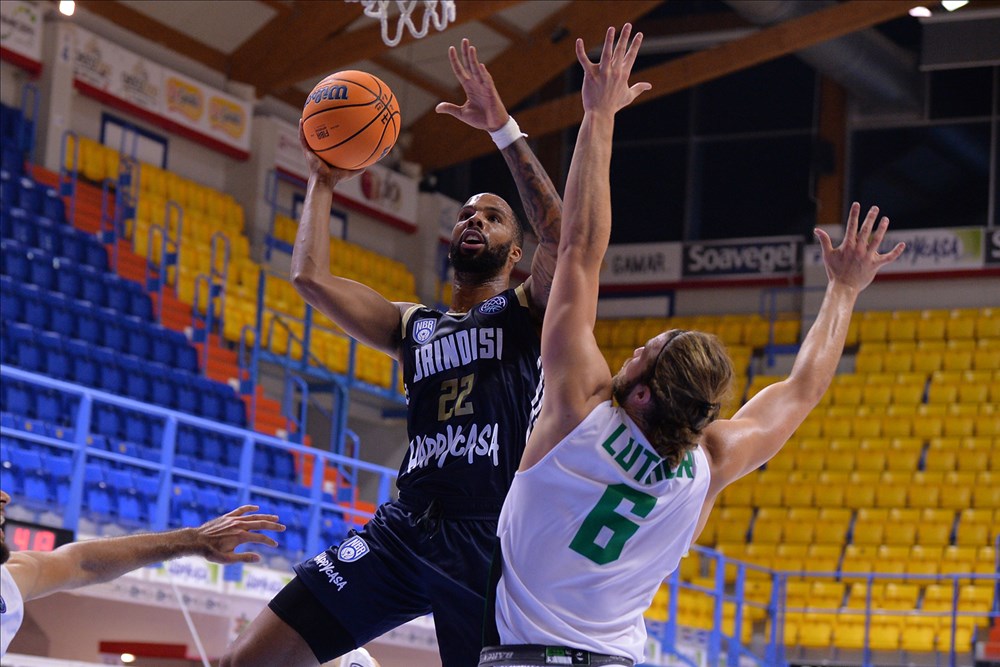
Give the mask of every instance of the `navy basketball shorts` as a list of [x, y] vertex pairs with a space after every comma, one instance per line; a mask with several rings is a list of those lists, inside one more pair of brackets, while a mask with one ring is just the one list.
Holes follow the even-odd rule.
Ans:
[[[384, 504], [360, 532], [353, 531], [344, 541], [295, 566], [298, 579], [337, 623], [349, 634], [358, 647], [417, 617], [432, 613], [443, 667], [467, 667], [477, 664], [483, 644], [484, 620], [494, 627], [494, 618], [484, 619], [492, 559], [497, 543], [496, 531], [499, 503], [490, 499], [477, 504], [476, 499], [427, 499], [403, 493], [400, 500]], [[343, 638], [330, 631], [324, 636], [307, 636], [308, 629], [297, 627], [296, 620], [274, 610], [304, 637], [322, 663], [343, 652]], [[280, 607], [291, 607], [285, 599]]]

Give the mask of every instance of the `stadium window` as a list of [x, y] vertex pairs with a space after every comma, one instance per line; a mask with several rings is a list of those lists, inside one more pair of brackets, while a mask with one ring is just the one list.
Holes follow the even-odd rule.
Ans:
[[134, 146], [136, 160], [140, 162], [156, 165], [162, 169], [166, 169], [168, 142], [166, 138], [136, 125], [128, 121], [105, 112], [101, 116], [101, 127], [100, 140], [102, 144], [118, 151], [131, 154]]
[[852, 136], [850, 196], [862, 202], [878, 202], [885, 213], [891, 217], [896, 229], [974, 226], [986, 226], [989, 203], [990, 153], [990, 122], [968, 122], [908, 127], [901, 127], [854, 131]]

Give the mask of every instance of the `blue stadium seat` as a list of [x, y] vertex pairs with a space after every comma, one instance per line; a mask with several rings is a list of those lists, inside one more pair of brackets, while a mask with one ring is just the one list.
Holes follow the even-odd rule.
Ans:
[[71, 339], [66, 342], [65, 348], [71, 362], [71, 379], [81, 385], [93, 387], [98, 385], [98, 367], [92, 358], [90, 352], [90, 346], [79, 340]]
[[106, 295], [105, 305], [121, 314], [128, 314], [130, 309], [130, 296], [126, 281], [116, 274], [111, 272], [106, 272], [100, 275]]
[[294, 529], [289, 529], [280, 534], [280, 540], [279, 544], [281, 548], [290, 554], [295, 555], [301, 554], [305, 549], [305, 529], [296, 528]]
[[51, 288], [71, 299], [79, 299], [82, 292], [82, 282], [80, 279], [80, 273], [75, 262], [67, 257], [57, 257], [52, 264], [56, 267], [56, 284]]
[[198, 473], [214, 477], [221, 477], [217, 464], [213, 462], [196, 458], [192, 460], [193, 470]]
[[11, 323], [8, 328], [8, 332], [13, 348], [12, 356], [16, 361], [16, 365], [24, 370], [35, 371], [42, 370], [44, 362], [44, 353], [37, 341], [38, 332], [28, 324], [16, 323]]
[[24, 322], [40, 331], [50, 329], [50, 322], [51, 308], [43, 299], [42, 292], [36, 285], [19, 285], [19, 291], [24, 299]]
[[225, 462], [223, 455], [223, 443], [220, 435], [210, 431], [204, 431], [201, 437], [201, 457], [207, 460], [219, 462]]
[[90, 236], [84, 232], [69, 226], [62, 227], [61, 252], [61, 256], [69, 259], [78, 265], [85, 263], [86, 258], [85, 249], [90, 240]]
[[18, 182], [17, 205], [32, 214], [36, 215], [42, 212], [42, 202], [45, 190], [28, 177], [22, 177]]
[[75, 326], [72, 336], [78, 338], [94, 345], [101, 345], [103, 338], [103, 333], [101, 324], [94, 312], [94, 306], [89, 302], [77, 299], [70, 302], [70, 311], [75, 319]]
[[13, 175], [20, 175], [23, 171], [23, 159], [17, 146], [3, 142], [0, 146], [0, 168], [7, 171]]
[[118, 365], [118, 353], [110, 349], [98, 346], [90, 347], [91, 358], [99, 368], [97, 387], [113, 394], [120, 395], [124, 394], [125, 380], [124, 372]]
[[35, 412], [37, 420], [53, 424], [63, 424], [67, 422], [66, 416], [64, 411], [63, 398], [62, 394], [54, 391], [40, 388], [35, 396], [36, 404]]
[[7, 382], [0, 383], [0, 389], [3, 393], [3, 403], [4, 411], [11, 414], [21, 416], [30, 416], [33, 409], [31, 395], [25, 385], [15, 382]]
[[29, 269], [28, 282], [46, 290], [53, 289], [55, 284], [55, 274], [52, 256], [38, 248], [29, 248], [26, 255], [29, 265]]
[[198, 431], [191, 427], [182, 425], [178, 429], [177, 433], [175, 453], [193, 458], [200, 456], [200, 440], [198, 435]]
[[54, 188], [47, 188], [44, 194], [42, 204], [42, 215], [60, 224], [66, 224], [65, 203]]
[[10, 237], [25, 247], [35, 247], [37, 240], [37, 233], [35, 223], [35, 216], [31, 214], [26, 210], [16, 206], [8, 211], [8, 223], [11, 233]]
[[61, 255], [61, 236], [62, 238], [61, 226], [46, 218], [42, 217], [38, 217], [34, 219], [36, 241], [35, 245], [49, 254], [54, 257]]
[[125, 329], [119, 324], [120, 320], [115, 312], [107, 308], [102, 308], [97, 311], [101, 321], [101, 325], [103, 333], [102, 346], [114, 350], [120, 350], [124, 351], [127, 347], [127, 335]]
[[324, 513], [321, 520], [320, 530], [322, 546], [328, 546], [340, 543], [346, 535], [347, 531], [347, 526], [342, 517], [339, 515]]
[[59, 379], [68, 380], [72, 378], [72, 369], [69, 357], [64, 347], [64, 341], [58, 333], [52, 332], [42, 332], [38, 339], [40, 347], [44, 350], [44, 370], [46, 374]]
[[246, 406], [238, 397], [232, 396], [226, 398], [224, 402], [224, 421], [232, 425], [240, 427], [245, 427], [247, 422], [246, 413]]
[[217, 489], [209, 487], [195, 490], [195, 502], [208, 514], [216, 515], [221, 513], [221, 500]]
[[199, 367], [197, 349], [189, 343], [179, 347], [175, 350], [176, 358], [176, 362], [175, 366], [179, 369], [192, 373], [199, 373]]
[[197, 459], [191, 456], [180, 454], [175, 454], [173, 463], [174, 467], [185, 470], [194, 470], [194, 463]]
[[84, 484], [84, 504], [90, 513], [100, 518], [110, 518], [112, 514], [111, 496], [109, 492], [104, 478], [106, 464], [98, 463], [87, 463], [85, 467]]
[[116, 513], [119, 520], [129, 524], [138, 524], [143, 518], [138, 495], [134, 485], [132, 473], [126, 470], [112, 470], [107, 471], [105, 480], [108, 488], [114, 499]]
[[22, 483], [21, 496], [18, 500], [32, 506], [45, 506], [51, 503], [50, 491], [45, 479], [45, 475], [40, 452], [17, 447], [12, 449], [11, 454], [12, 474], [19, 477]]
[[254, 450], [253, 455], [252, 470], [256, 473], [270, 473], [274, 465], [273, 453], [275, 449], [271, 447], [258, 445]]
[[93, 267], [88, 265], [82, 265], [78, 267], [81, 284], [81, 298], [92, 303], [96, 306], [105, 306], [107, 303], [107, 294], [103, 278], [104, 274]]
[[150, 443], [150, 433], [149, 422], [145, 414], [129, 411], [124, 411], [124, 438], [133, 443], [146, 445]]
[[22, 245], [15, 240], [11, 239], [2, 239], [0, 242], [0, 254], [2, 254], [2, 261], [0, 261], [0, 270], [6, 275], [10, 276], [19, 283], [27, 282], [29, 275], [29, 267], [27, 258]]
[[199, 394], [196, 386], [191, 376], [180, 373], [175, 373], [172, 375], [177, 392], [177, 410], [191, 414], [196, 414], [199, 400]]
[[0, 167], [0, 209], [8, 210], [16, 205], [16, 192], [17, 184], [16, 180], [6, 168]]
[[42, 464], [47, 476], [47, 483], [49, 487], [51, 496], [59, 508], [65, 507], [68, 501], [73, 465], [71, 457], [62, 455], [52, 455], [42, 454]]
[[174, 332], [159, 325], [153, 325], [149, 328], [151, 343], [150, 359], [168, 366], [175, 366], [175, 355], [176, 339], [172, 334], [179, 334], [183, 339], [183, 335], [178, 332]]
[[127, 316], [121, 320], [122, 326], [126, 333], [128, 344], [126, 349], [127, 353], [143, 359], [148, 358], [151, 352], [152, 344], [145, 323], [138, 319], [132, 316]]
[[140, 458], [137, 444], [124, 440], [116, 440], [112, 442], [110, 451], [114, 453], [135, 458]]
[[238, 470], [240, 466], [242, 453], [243, 442], [238, 439], [230, 438], [222, 438], [222, 454], [220, 459], [226, 466], [234, 468]]
[[108, 267], [107, 249], [95, 239], [91, 237], [84, 247], [84, 255], [83, 262], [101, 271], [106, 271]]
[[118, 408], [115, 406], [103, 403], [95, 403], [92, 409], [91, 426], [92, 431], [109, 439], [116, 439], [120, 437], [122, 428], [122, 418]]
[[120, 355], [119, 364], [125, 376], [125, 394], [133, 399], [144, 402], [148, 401], [150, 394], [150, 381], [144, 365], [143, 360], [130, 354]]
[[167, 372], [156, 372], [151, 374], [150, 378], [151, 382], [151, 396], [150, 400], [153, 404], [172, 409], [177, 408], [177, 393], [176, 388]]

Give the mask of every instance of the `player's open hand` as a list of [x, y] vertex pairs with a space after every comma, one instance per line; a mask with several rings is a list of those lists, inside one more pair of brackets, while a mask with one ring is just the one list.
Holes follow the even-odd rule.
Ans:
[[584, 72], [582, 95], [585, 111], [605, 111], [612, 114], [630, 104], [641, 94], [651, 88], [651, 84], [642, 82], [629, 86], [628, 81], [642, 41], [643, 34], [638, 32], [629, 44], [633, 25], [626, 23], [622, 28], [620, 39], [615, 44], [615, 28], [609, 26], [599, 63], [592, 63], [587, 55], [582, 39], [576, 40], [576, 53]]
[[851, 207], [848, 219], [844, 238], [838, 247], [834, 249], [830, 236], [824, 231], [816, 228], [815, 233], [821, 245], [826, 272], [830, 282], [845, 285], [861, 291], [871, 283], [880, 268], [898, 259], [905, 248], [905, 244], [899, 243], [889, 252], [880, 254], [878, 250], [883, 240], [889, 224], [889, 219], [883, 216], [876, 230], [874, 226], [879, 212], [878, 206], [871, 206], [859, 230], [860, 203], [854, 202]]
[[472, 46], [468, 39], [462, 39], [460, 55], [454, 46], [449, 47], [449, 60], [456, 78], [467, 95], [467, 101], [461, 106], [446, 102], [439, 103], [436, 107], [436, 112], [451, 115], [474, 128], [490, 131], [498, 130], [506, 124], [509, 115], [497, 91], [491, 75], [484, 64], [479, 62], [476, 47]]
[[303, 128], [302, 120], [299, 120], [299, 139], [310, 174], [316, 176], [318, 180], [332, 190], [339, 182], [353, 178], [363, 173], [366, 169], [350, 170], [337, 168], [330, 165], [320, 158], [308, 145]]
[[253, 505], [244, 505], [224, 515], [209, 521], [196, 529], [197, 540], [199, 547], [198, 552], [211, 562], [226, 564], [241, 562], [251, 563], [260, 561], [260, 555], [252, 552], [235, 553], [235, 548], [245, 543], [257, 543], [273, 547], [277, 546], [277, 542], [270, 537], [257, 532], [263, 530], [281, 532], [285, 530], [285, 526], [280, 523], [276, 515], [268, 514], [250, 514], [260, 508]]

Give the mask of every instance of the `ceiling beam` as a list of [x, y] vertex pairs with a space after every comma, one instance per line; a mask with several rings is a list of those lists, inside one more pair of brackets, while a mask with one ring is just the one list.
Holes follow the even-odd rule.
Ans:
[[404, 64], [389, 55], [375, 57], [374, 62], [394, 74], [429, 93], [439, 100], [446, 99], [454, 93], [451, 89], [424, 75], [415, 67], [411, 64]]
[[528, 33], [499, 16], [492, 16], [484, 18], [482, 23], [508, 40], [514, 42], [518, 42], [528, 38]]
[[179, 54], [201, 63], [216, 71], [225, 72], [228, 60], [226, 54], [146, 15], [116, 1], [108, 0], [79, 0], [78, 6], [91, 13], [102, 17], [123, 28], [155, 43], [160, 44]]
[[230, 58], [230, 77], [256, 86], [260, 95], [269, 93], [265, 82], [286, 70], [289, 54], [315, 53], [323, 41], [338, 33], [364, 14], [361, 3], [325, 2], [296, 3], [292, 12], [275, 17], [240, 45]]
[[[301, 81], [340, 70], [346, 65], [363, 60], [370, 60], [385, 53], [389, 48], [382, 40], [382, 26], [372, 18], [373, 26], [327, 38], [318, 44], [316, 48], [307, 53], [296, 50], [298, 57], [282, 59], [285, 65], [280, 74], [268, 77], [261, 84], [267, 88], [274, 89], [292, 86]], [[517, 4], [524, 0], [481, 0], [477, 2], [461, 2], [455, 15], [455, 21], [448, 27], [448, 31], [462, 24], [478, 20]], [[399, 43], [399, 47], [416, 39], [407, 30]], [[390, 17], [390, 34], [394, 32], [396, 19]], [[422, 5], [416, 12], [424, 11]]]
[[[511, 110], [576, 61], [573, 44], [576, 37], [582, 37], [588, 43], [600, 42], [609, 25], [619, 25], [638, 18], [661, 4], [661, 0], [616, 0], [612, 2], [602, 1], [572, 2], [535, 27], [523, 41], [514, 43], [487, 65], [505, 105]], [[489, 141], [479, 146], [483, 133], [443, 117], [430, 110], [407, 128], [413, 134], [413, 143], [409, 151], [410, 159], [425, 165], [426, 155], [432, 156], [434, 163], [447, 159], [445, 155], [455, 141], [470, 142], [485, 150], [491, 145]], [[444, 99], [459, 101], [464, 97], [456, 86]], [[440, 138], [443, 131], [448, 131], [448, 141], [442, 142]]]
[[[298, 56], [275, 59], [285, 64], [280, 73], [263, 77], [259, 85], [268, 91], [292, 86], [303, 80], [337, 71], [347, 65], [382, 55], [390, 48], [383, 43], [381, 24], [376, 23], [370, 27], [329, 37], [307, 52], [297, 49], [293, 52]], [[524, 0], [480, 0], [476, 2], [462, 3], [458, 9], [455, 21], [449, 26], [448, 31], [464, 23], [476, 21], [518, 4]], [[399, 45], [403, 45], [416, 39], [406, 30]], [[391, 18], [390, 33], [394, 32], [395, 19]]]
[[[758, 31], [751, 35], [634, 73], [630, 80], [651, 82], [653, 88], [637, 99], [634, 104], [640, 104], [806, 48], [904, 15], [913, 7], [922, 4], [915, 0], [848, 0], [841, 3]], [[493, 148], [489, 141], [481, 142], [477, 132], [462, 125], [456, 125], [445, 143], [417, 142], [420, 137], [415, 132], [413, 146], [421, 151], [414, 151], [409, 158], [418, 162], [428, 170], [440, 169], [487, 153]], [[531, 136], [541, 136], [579, 123], [584, 115], [579, 93], [574, 93], [517, 113], [519, 125]]]

